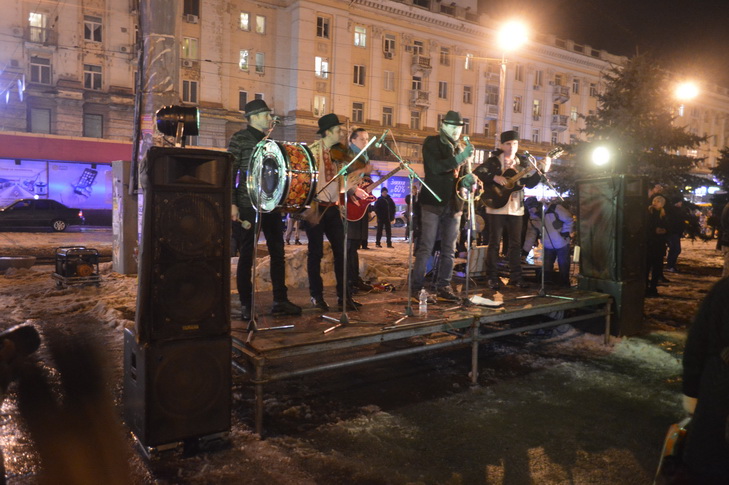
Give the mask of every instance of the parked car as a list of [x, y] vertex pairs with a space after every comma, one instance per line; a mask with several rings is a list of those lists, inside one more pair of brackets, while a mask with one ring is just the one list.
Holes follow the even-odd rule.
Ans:
[[59, 202], [51, 199], [19, 199], [4, 208], [0, 209], [0, 229], [19, 229], [43, 227], [47, 227], [57, 232], [65, 231], [69, 225], [79, 225], [84, 224], [83, 210], [70, 208]]

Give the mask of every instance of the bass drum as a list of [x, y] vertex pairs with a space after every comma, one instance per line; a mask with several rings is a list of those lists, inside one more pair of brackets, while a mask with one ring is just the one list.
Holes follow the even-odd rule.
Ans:
[[314, 158], [308, 147], [295, 143], [268, 140], [254, 151], [251, 158], [251, 164], [247, 180], [247, 186], [253, 207], [262, 212], [266, 213], [279, 209], [284, 212], [296, 213], [308, 207], [315, 195], [318, 173], [315, 169]]

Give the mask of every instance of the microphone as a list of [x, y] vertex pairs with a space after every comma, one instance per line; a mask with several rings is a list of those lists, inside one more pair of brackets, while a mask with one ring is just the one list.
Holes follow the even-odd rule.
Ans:
[[272, 123], [274, 126], [280, 124], [281, 122], [281, 118], [278, 116], [273, 116], [272, 119]]
[[382, 143], [383, 143], [386, 136], [389, 131], [389, 129], [386, 129], [374, 145], [377, 148], [381, 147]]

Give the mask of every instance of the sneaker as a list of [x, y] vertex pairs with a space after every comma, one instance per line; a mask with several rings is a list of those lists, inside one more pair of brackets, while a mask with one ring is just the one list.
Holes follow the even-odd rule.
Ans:
[[509, 281], [508, 286], [515, 286], [519, 288], [528, 288], [529, 284], [522, 279], [520, 278], [518, 279]]
[[441, 287], [437, 289], [437, 297], [442, 300], [453, 302], [460, 302], [461, 298], [456, 295], [453, 290], [450, 286], [444, 286], [446, 287]]
[[271, 311], [271, 315], [300, 315], [302, 312], [302, 308], [298, 306], [287, 300], [284, 301], [274, 302]]
[[497, 290], [501, 288], [501, 283], [500, 279], [496, 278], [493, 278], [489, 279], [488, 284], [489, 288], [493, 290]]
[[325, 300], [321, 297], [311, 297], [311, 302], [313, 306], [325, 312], [329, 310], [329, 306]]

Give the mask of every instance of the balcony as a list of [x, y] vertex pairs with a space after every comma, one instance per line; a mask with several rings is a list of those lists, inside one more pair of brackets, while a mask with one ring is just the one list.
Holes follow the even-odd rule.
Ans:
[[565, 86], [555, 85], [553, 88], [553, 101], [559, 103], [564, 103], [570, 99], [570, 92], [569, 87]]
[[429, 94], [427, 91], [417, 90], [410, 90], [410, 107], [413, 108], [422, 107], [426, 108], [430, 106], [429, 98]]
[[30, 26], [25, 27], [24, 37], [25, 41], [31, 43], [46, 46], [56, 47], [58, 45], [57, 34], [55, 30], [49, 28], [45, 28]]
[[417, 54], [414, 54], [412, 58], [411, 71], [412, 75], [414, 75], [419, 71], [425, 74], [425, 75], [429, 75], [432, 69], [432, 66], [430, 57]]
[[499, 108], [497, 104], [486, 104], [485, 109], [485, 119], [488, 120], [496, 120], [498, 117]]
[[551, 128], [552, 131], [561, 132], [565, 131], [567, 129], [568, 125], [569, 116], [565, 115], [552, 115]]

